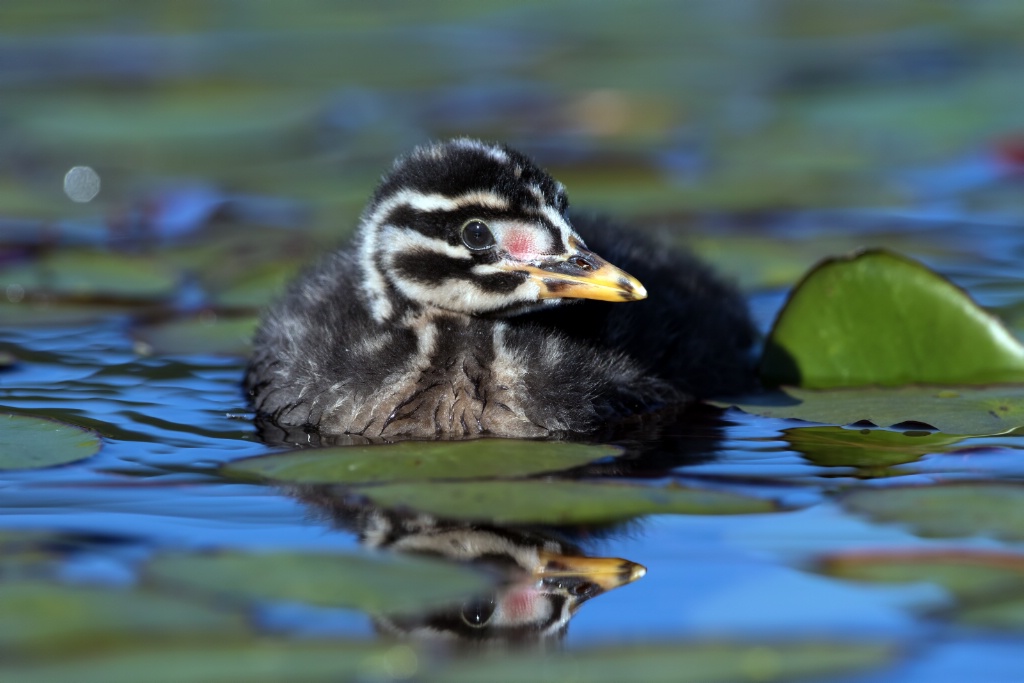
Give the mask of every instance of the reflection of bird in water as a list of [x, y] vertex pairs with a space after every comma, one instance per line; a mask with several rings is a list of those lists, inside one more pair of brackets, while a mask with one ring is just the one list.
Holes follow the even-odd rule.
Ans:
[[374, 622], [382, 632], [421, 639], [438, 639], [477, 644], [493, 643], [530, 644], [563, 638], [571, 618], [586, 600], [641, 578], [647, 571], [642, 566], [624, 559], [587, 557], [576, 546], [552, 532], [539, 529], [521, 529], [442, 520], [426, 515], [395, 512], [355, 501], [329, 486], [304, 486], [295, 491], [300, 499], [325, 511], [336, 525], [356, 531], [364, 545], [376, 549], [433, 556], [482, 566], [499, 573], [502, 580], [497, 591], [445, 608], [415, 615], [377, 615]]
[[[536, 437], [589, 432], [619, 418], [698, 397], [743, 390], [753, 381], [747, 357], [755, 335], [741, 298], [692, 256], [667, 251], [608, 222], [569, 213], [565, 189], [523, 155], [508, 148], [462, 139], [420, 148], [398, 161], [376, 190], [362, 216], [354, 247], [333, 253], [297, 279], [266, 316], [257, 334], [246, 382], [257, 411], [282, 425], [373, 439], [456, 438], [486, 434], [510, 437]], [[572, 306], [557, 305], [576, 298], [635, 304], [611, 305], [590, 301]]]

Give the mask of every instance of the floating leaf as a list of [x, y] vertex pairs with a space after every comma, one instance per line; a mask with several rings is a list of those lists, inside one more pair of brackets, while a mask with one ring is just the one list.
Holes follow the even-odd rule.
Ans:
[[0, 581], [0, 650], [32, 648], [57, 649], [89, 643], [96, 644], [126, 639], [154, 638], [179, 634], [194, 636], [198, 633], [217, 634], [243, 633], [246, 629], [244, 615], [225, 611], [173, 597], [138, 591], [106, 589], [78, 586], [66, 586], [35, 581]]
[[921, 386], [819, 390], [785, 387], [775, 392], [744, 397], [732, 402], [719, 401], [714, 404], [724, 407], [732, 405], [748, 413], [775, 418], [791, 418], [836, 425], [846, 425], [866, 420], [880, 427], [889, 427], [906, 422], [917, 422], [929, 425], [947, 434], [972, 435], [1000, 434], [1024, 426], [1024, 385], [1006, 385], [983, 388], [961, 387], [950, 388]]
[[590, 683], [615, 683], [632, 680], [673, 683], [709, 683], [739, 681], [787, 681], [806, 676], [833, 676], [886, 663], [895, 656], [894, 648], [886, 645], [855, 643], [808, 643], [787, 644], [700, 644], [623, 646], [575, 651], [554, 656], [544, 653], [523, 653], [458, 662], [426, 680], [451, 682], [496, 680], [565, 683], [569, 681], [586, 681]]
[[109, 648], [81, 653], [62, 651], [28, 663], [0, 662], [0, 680], [22, 683], [51, 683], [55, 681], [74, 681], [78, 683], [179, 683], [183, 681], [216, 681], [220, 683], [270, 683], [288, 680], [333, 682], [345, 680], [390, 680], [407, 678], [416, 673], [419, 663], [416, 653], [410, 646], [402, 644], [378, 644], [371, 642], [320, 642], [275, 640], [264, 637], [243, 640], [225, 638], [223, 634], [209, 634], [200, 640], [198, 634], [185, 632], [176, 640], [164, 640], [131, 647]]
[[123, 315], [131, 310], [124, 306], [76, 303], [60, 303], [25, 299], [18, 303], [0, 302], [0, 326], [9, 327], [79, 327], [117, 315]]
[[389, 508], [410, 508], [449, 519], [470, 520], [488, 520], [495, 523], [516, 523], [563, 524], [612, 522], [650, 514], [737, 514], [770, 512], [778, 509], [774, 502], [728, 492], [686, 488], [677, 485], [655, 486], [556, 480], [528, 480], [524, 481], [488, 481], [459, 483], [437, 482], [426, 484], [394, 484], [361, 487], [356, 490], [377, 504]]
[[215, 304], [222, 307], [259, 309], [281, 295], [288, 281], [294, 276], [300, 265], [293, 260], [287, 261], [278, 260], [247, 272], [244, 276], [227, 286], [214, 292], [212, 298]]
[[871, 250], [848, 257], [827, 260], [812, 270], [791, 294], [766, 342], [761, 368], [762, 377], [769, 383], [821, 388], [875, 385], [894, 386], [915, 383], [952, 385], [1024, 381], [1024, 349], [998, 320], [977, 306], [966, 293], [922, 264], [891, 252]]
[[304, 450], [249, 458], [226, 465], [222, 471], [228, 477], [265, 479], [298, 483], [322, 483], [359, 484], [383, 482], [512, 477], [563, 470], [619, 454], [621, 449], [611, 446], [595, 446], [575, 443], [526, 441], [506, 439], [481, 439], [466, 441], [438, 442], [403, 442], [389, 445], [357, 446]]
[[984, 604], [968, 606], [957, 613], [957, 621], [975, 626], [994, 628], [1019, 630], [1024, 629], [1024, 595], [1019, 595], [1009, 599], [1003, 597], [997, 601]]
[[879, 429], [851, 429], [829, 426], [817, 427], [803, 427], [784, 430], [785, 438], [792, 448], [817, 465], [866, 468], [889, 467], [914, 461], [928, 453], [941, 452], [948, 446], [960, 441], [962, 437], [919, 431], [902, 432]]
[[729, 681], [793, 680], [799, 677], [835, 675], [884, 664], [897, 654], [891, 646], [865, 643], [669, 644], [593, 648], [565, 653], [523, 653], [438, 661], [403, 643], [286, 641], [264, 638], [236, 642], [207, 638], [202, 642], [168, 642], [130, 649], [103, 650], [24, 664], [0, 663], [0, 677], [20, 683], [46, 683], [69, 680], [79, 683], [133, 683], [140, 680], [155, 683], [174, 683], [184, 680], [234, 682], [297, 680], [308, 681], [373, 680], [471, 681], [496, 680], [564, 683], [568, 681], [617, 682], [628, 680], [713, 683]]
[[146, 568], [145, 574], [148, 579], [163, 585], [249, 600], [297, 601], [320, 606], [353, 608], [372, 613], [406, 612], [437, 607], [481, 593], [491, 586], [480, 574], [465, 567], [435, 560], [408, 556], [277, 553], [252, 554], [237, 552], [223, 552], [212, 554], [164, 554], [156, 557]]
[[933, 551], [891, 552], [893, 551], [840, 553], [824, 557], [819, 565], [820, 571], [834, 577], [864, 581], [893, 583], [929, 582], [939, 584], [959, 599], [974, 599], [1004, 595], [1009, 591], [1024, 590], [1024, 555], [972, 550], [943, 551]]
[[952, 551], [876, 552], [842, 553], [827, 557], [821, 563], [820, 568], [824, 573], [841, 578], [876, 582], [935, 583], [949, 591], [960, 603], [950, 612], [942, 611], [960, 622], [976, 626], [1018, 629], [1024, 628], [1024, 555], [973, 550]]
[[1024, 484], [989, 482], [958, 483], [946, 484], [857, 489], [842, 496], [842, 503], [849, 510], [866, 515], [879, 522], [898, 522], [906, 525], [916, 534], [928, 537], [957, 537], [977, 535], [987, 535], [1010, 540], [1024, 540]]
[[17, 265], [0, 270], [0, 289], [14, 285], [28, 292], [43, 292], [78, 298], [113, 298], [133, 301], [162, 299], [171, 295], [178, 284], [178, 272], [172, 267], [150, 257], [93, 250], [61, 250], [48, 255], [32, 263]]
[[147, 353], [172, 354], [206, 354], [244, 356], [248, 353], [252, 336], [259, 320], [255, 317], [232, 318], [213, 315], [204, 317], [175, 321], [139, 327], [134, 330], [134, 335], [144, 346], [141, 350]]
[[89, 458], [101, 448], [100, 436], [88, 430], [47, 419], [15, 415], [0, 415], [0, 470], [31, 469], [61, 465]]

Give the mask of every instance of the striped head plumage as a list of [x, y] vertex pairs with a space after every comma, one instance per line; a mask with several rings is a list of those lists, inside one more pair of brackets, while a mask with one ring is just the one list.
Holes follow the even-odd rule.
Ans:
[[606, 301], [634, 301], [647, 297], [641, 283], [588, 249], [567, 218], [568, 202], [563, 186], [518, 151], [469, 139], [459, 139], [418, 148], [398, 160], [376, 190], [361, 219], [358, 240], [364, 294], [378, 323], [426, 307], [470, 315], [512, 315], [574, 299], [596, 299]]

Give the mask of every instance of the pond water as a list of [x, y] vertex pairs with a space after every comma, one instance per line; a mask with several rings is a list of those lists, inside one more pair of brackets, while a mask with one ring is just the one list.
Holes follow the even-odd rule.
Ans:
[[[569, 484], [632, 486], [640, 507], [618, 510], [616, 498], [576, 517], [504, 507], [469, 521], [417, 513], [445, 508], [424, 491], [456, 491], [457, 472], [410, 484], [396, 506], [383, 493], [394, 471], [355, 489], [329, 485], [350, 475], [254, 476], [241, 461], [293, 449], [264, 441], [240, 387], [253, 316], [300, 264], [344, 238], [388, 159], [426, 138], [458, 134], [503, 138], [529, 151], [566, 183], [574, 205], [606, 209], [703, 255], [741, 285], [765, 334], [792, 286], [817, 259], [863, 246], [885, 246], [914, 256], [964, 288], [1019, 336], [1024, 326], [1024, 224], [1019, 80], [1024, 13], [1013, 3], [876, 3], [839, 3], [777, 2], [650, 3], [642, 10], [448, 3], [436, 10], [306, 7], [286, 14], [272, 4], [205, 3], [174, 11], [110, 2], [43, 12], [30, 3], [12, 3], [0, 47], [0, 413], [65, 422], [98, 433], [102, 447], [46, 469], [0, 463], [0, 674], [13, 680], [80, 680], [277, 679], [551, 680], [711, 680], [1024, 681], [1024, 442], [1018, 432], [958, 437], [911, 425], [906, 430], [823, 425], [702, 407], [587, 455], [552, 450]], [[80, 163], [95, 167], [103, 184], [97, 199], [77, 205], [63, 191], [64, 173]], [[511, 469], [475, 477], [546, 484], [560, 477], [525, 461], [532, 444], [508, 457]], [[945, 498], [903, 504], [890, 494], [912, 484], [941, 490]], [[390, 560], [372, 546], [479, 562]], [[538, 574], [516, 563], [549, 562]], [[44, 435], [18, 447], [44, 448]]]

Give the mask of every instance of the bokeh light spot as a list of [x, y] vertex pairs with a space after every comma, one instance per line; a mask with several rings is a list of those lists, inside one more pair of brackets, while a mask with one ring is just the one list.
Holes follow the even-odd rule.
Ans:
[[97, 196], [101, 187], [101, 180], [95, 170], [87, 166], [74, 166], [64, 176], [64, 192], [73, 202], [84, 203], [89, 202]]

